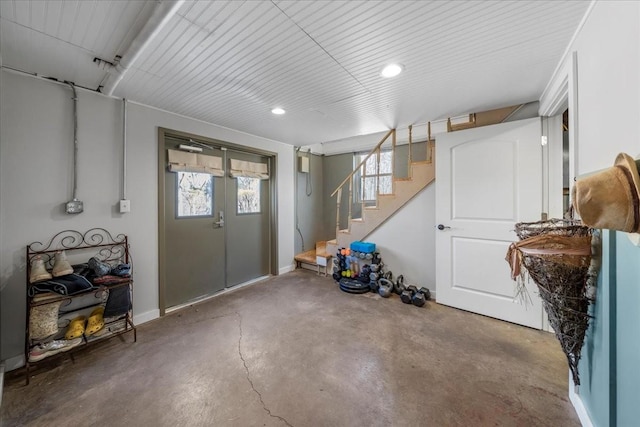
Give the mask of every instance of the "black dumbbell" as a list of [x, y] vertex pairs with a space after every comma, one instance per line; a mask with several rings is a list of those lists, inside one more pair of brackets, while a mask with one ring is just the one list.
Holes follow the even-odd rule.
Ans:
[[370, 281], [369, 284], [370, 288], [372, 292], [378, 292], [378, 291], [380, 287], [377, 281]]
[[372, 263], [371, 266], [371, 271], [376, 272], [380, 272], [382, 269], [384, 265], [381, 263]]
[[412, 285], [406, 288], [401, 294], [401, 299], [403, 303], [407, 304], [411, 304], [412, 300], [414, 296], [418, 291], [416, 287]]
[[372, 264], [380, 264], [381, 262], [380, 254], [378, 252], [374, 252], [372, 256]]
[[424, 306], [426, 302], [426, 300], [430, 298], [430, 290], [424, 287], [422, 287], [413, 295], [412, 299], [412, 303], [417, 306], [420, 307]]
[[358, 280], [363, 283], [368, 283], [371, 281], [369, 276], [370, 275], [365, 272], [362, 271], [358, 274], [357, 279]]
[[342, 277], [340, 273], [334, 272], [332, 275], [332, 276], [334, 280], [339, 282], [339, 281], [341, 278]]
[[379, 295], [384, 298], [388, 298], [391, 295], [394, 285], [392, 281], [382, 278], [380, 279], [379, 279], [377, 283], [379, 287], [378, 292]]

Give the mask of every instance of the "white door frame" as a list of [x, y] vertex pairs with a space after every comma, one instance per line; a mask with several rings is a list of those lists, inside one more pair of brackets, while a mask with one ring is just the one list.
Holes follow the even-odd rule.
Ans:
[[[574, 41], [582, 29], [590, 15], [596, 3], [592, 1], [578, 26], [549, 82], [540, 99], [539, 116], [553, 117], [561, 114], [565, 109], [569, 108], [569, 174], [571, 183], [575, 179], [579, 166], [578, 152], [579, 148], [578, 129], [578, 64], [577, 51], [573, 50]], [[588, 426], [593, 425], [589, 415], [583, 404], [578, 391], [573, 386], [570, 372], [569, 375], [569, 397], [583, 425]]]

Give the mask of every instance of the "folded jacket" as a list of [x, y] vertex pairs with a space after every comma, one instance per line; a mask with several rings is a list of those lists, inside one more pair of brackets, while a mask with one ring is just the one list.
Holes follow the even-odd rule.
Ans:
[[74, 269], [74, 274], [77, 274], [86, 278], [90, 281], [92, 281], [95, 276], [93, 270], [89, 267], [88, 263], [84, 263], [82, 264], [76, 264], [71, 267]]
[[50, 280], [33, 283], [28, 289], [28, 295], [32, 297], [39, 292], [52, 292], [64, 295], [75, 295], [96, 288], [91, 282], [84, 277], [74, 273], [72, 274], [56, 277]]

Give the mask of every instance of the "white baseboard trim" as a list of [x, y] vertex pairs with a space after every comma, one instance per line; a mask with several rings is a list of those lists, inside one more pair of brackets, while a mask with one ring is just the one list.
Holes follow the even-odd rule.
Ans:
[[576, 391], [571, 375], [569, 375], [569, 397], [571, 401], [583, 427], [595, 427], [584, 404], [580, 396]]
[[135, 325], [137, 326], [156, 319], [160, 317], [160, 310], [158, 309], [154, 309], [143, 313], [135, 314], [134, 313], [133, 320]]
[[7, 359], [3, 362], [4, 366], [4, 370], [5, 372], [9, 372], [13, 370], [18, 369], [24, 366], [25, 366], [25, 362], [24, 355], [19, 355]]
[[283, 267], [279, 269], [279, 274], [284, 274], [295, 270], [295, 264], [291, 264], [291, 265]]

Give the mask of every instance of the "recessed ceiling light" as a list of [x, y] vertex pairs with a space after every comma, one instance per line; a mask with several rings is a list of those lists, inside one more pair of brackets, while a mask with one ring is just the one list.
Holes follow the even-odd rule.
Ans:
[[283, 109], [279, 107], [276, 107], [271, 110], [272, 113], [277, 115], [281, 115], [285, 114], [286, 111]]
[[389, 64], [385, 66], [381, 72], [381, 76], [387, 78], [394, 77], [401, 73], [403, 70], [403, 66], [399, 64]]

